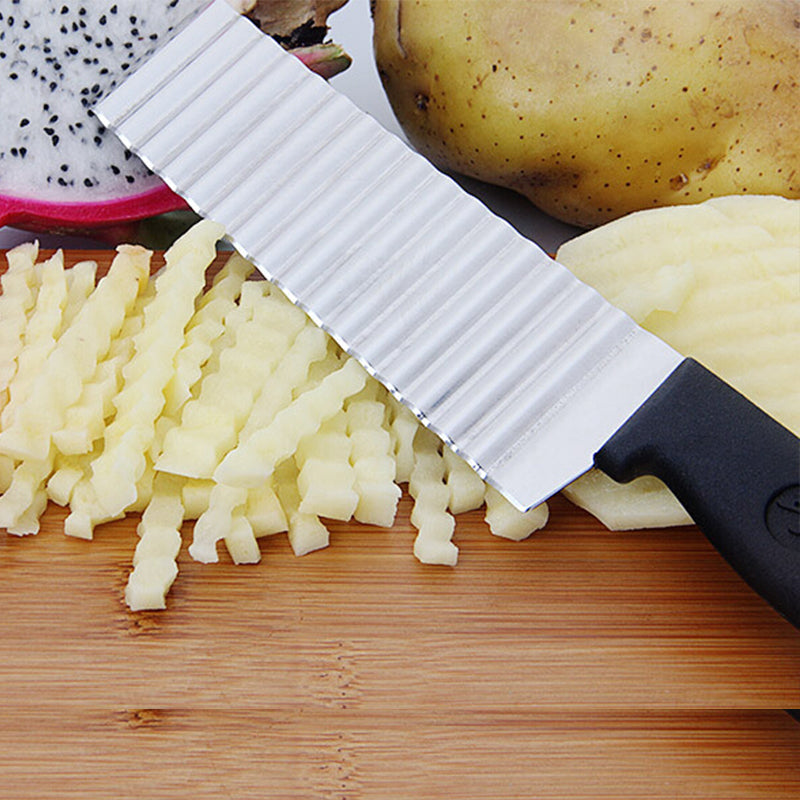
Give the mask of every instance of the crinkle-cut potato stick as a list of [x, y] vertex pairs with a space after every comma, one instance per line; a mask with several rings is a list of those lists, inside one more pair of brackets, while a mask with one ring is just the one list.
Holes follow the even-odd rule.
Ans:
[[[236, 444], [237, 436], [251, 411], [264, 383], [291, 345], [293, 338], [305, 324], [305, 316], [294, 306], [289, 309], [285, 300], [269, 295], [262, 297], [260, 293], [266, 282], [247, 284], [242, 293], [244, 302], [246, 295], [258, 292], [260, 301], [252, 303], [252, 315], [238, 327], [234, 343], [220, 353], [218, 370], [203, 378], [198, 398], [187, 403], [182, 413], [180, 425], [169, 432], [165, 438], [163, 451], [156, 463], [157, 469], [194, 478], [210, 478], [224, 455]], [[233, 385], [237, 391], [230, 392]]]
[[86, 478], [88, 468], [91, 460], [97, 454], [94, 450], [89, 452], [75, 455], [65, 455], [57, 452], [53, 466], [53, 470], [46, 483], [46, 489], [49, 500], [63, 507], [69, 505], [74, 490], [78, 482]]
[[[269, 478], [259, 478], [250, 488], [231, 486], [219, 482], [211, 492], [208, 507], [195, 523], [190, 553], [194, 559], [208, 563], [218, 560], [217, 543], [223, 538], [233, 559], [252, 558], [254, 554], [255, 537], [259, 535], [258, 524], [267, 534], [288, 529], [287, 513], [268, 510], [268, 517], [259, 519], [255, 528], [246, 510], [249, 495], [255, 499], [260, 493], [269, 505], [272, 494], [280, 508], [280, 503], [269, 485]], [[247, 441], [251, 435], [271, 423], [277, 413], [291, 404], [294, 396], [310, 383], [316, 386], [319, 381], [309, 375], [311, 367], [324, 361], [326, 374], [338, 366], [338, 359], [330, 353], [328, 336], [318, 328], [310, 323], [303, 314], [303, 326], [273, 372], [267, 375], [245, 424], [239, 434], [239, 442]], [[237, 536], [233, 539], [226, 538], [225, 532], [243, 512], [248, 519], [253, 531], [248, 532], [243, 523], [237, 523]], [[239, 451], [237, 447], [228, 454]], [[245, 541], [251, 546], [244, 548]]]
[[444, 481], [445, 467], [441, 451], [442, 445], [436, 435], [421, 427], [414, 440], [414, 463], [408, 485], [409, 493], [415, 500], [409, 521], [419, 530], [414, 543], [414, 554], [422, 563], [455, 566], [458, 558], [458, 547], [451, 541], [455, 528], [455, 519], [448, 511], [450, 492]]
[[16, 458], [41, 460], [47, 457], [53, 433], [63, 427], [68, 409], [79, 400], [84, 384], [92, 378], [98, 363], [104, 358], [149, 275], [150, 253], [142, 248], [122, 246], [113, 261], [107, 274], [84, 300], [71, 323], [61, 335], [33, 381], [26, 402], [17, 410], [11, 423], [0, 435], [0, 450]]
[[[557, 258], [577, 275], [682, 353], [696, 358], [793, 431], [800, 434], [800, 385], [797, 356], [800, 350], [800, 201], [777, 197], [735, 196], [712, 199], [702, 204], [637, 212], [574, 239], [561, 246]], [[565, 489], [564, 494], [613, 530], [688, 524], [691, 519], [667, 488], [655, 478], [643, 477], [625, 485], [616, 484], [603, 474], [592, 470]]]
[[59, 251], [41, 265], [40, 269], [41, 277], [34, 307], [28, 319], [23, 338], [23, 347], [18, 355], [15, 373], [8, 387], [8, 401], [0, 414], [0, 425], [3, 433], [12, 422], [17, 409], [26, 399], [30, 385], [53, 349], [60, 330], [63, 310], [67, 300], [67, 283], [63, 263], [63, 254]]
[[200, 297], [197, 308], [187, 327], [184, 344], [176, 356], [174, 373], [165, 391], [165, 414], [173, 418], [192, 395], [192, 389], [200, 380], [203, 365], [207, 362], [213, 351], [213, 343], [223, 334], [225, 317], [232, 311], [241, 293], [243, 283], [254, 270], [253, 266], [238, 254], [233, 254], [213, 279], [211, 288]]
[[234, 563], [254, 563], [261, 559], [256, 541], [259, 537], [287, 531], [288, 524], [285, 513], [270, 483], [266, 482], [258, 489], [245, 489], [218, 484], [213, 484], [204, 509], [198, 516], [194, 527], [193, 540], [189, 549], [193, 559], [206, 563], [212, 563], [218, 561], [217, 543], [222, 538]]
[[288, 524], [285, 513], [278, 498], [271, 481], [263, 484], [260, 488], [247, 490], [247, 497], [243, 512], [252, 526], [254, 536], [258, 538], [288, 531]]
[[363, 391], [346, 401], [346, 417], [347, 435], [351, 443], [350, 458], [355, 479], [353, 488], [357, 496], [357, 503], [353, 516], [359, 522], [388, 528], [393, 525], [401, 492], [396, 483], [396, 465], [393, 453], [393, 444], [387, 421], [388, 411], [385, 399], [388, 393], [373, 379], [369, 379]]
[[[210, 289], [198, 299], [195, 311], [187, 326], [183, 345], [176, 355], [174, 373], [165, 391], [165, 402], [162, 415], [158, 418], [148, 466], [156, 460], [162, 449], [164, 439], [168, 432], [179, 424], [179, 412], [202, 375], [202, 368], [212, 353], [214, 342], [223, 334], [225, 317], [234, 310], [244, 282], [254, 267], [234, 253], [214, 278]], [[178, 572], [177, 557], [181, 545], [180, 528], [186, 516], [184, 491], [187, 479], [154, 470], [152, 496], [144, 511], [138, 531], [141, 537], [134, 559], [134, 568], [126, 588], [126, 601], [133, 610], [165, 607], [167, 593]], [[194, 495], [192, 511], [199, 515], [197, 494]], [[203, 511], [208, 501], [207, 491], [200, 501]]]
[[45, 459], [26, 459], [15, 466], [9, 486], [0, 498], [0, 527], [6, 528], [8, 532], [17, 535], [24, 535], [37, 533], [39, 529], [39, 517], [45, 510], [47, 499], [45, 483], [53, 468], [54, 455], [52, 451]]
[[[78, 465], [70, 461], [67, 475], [62, 479], [57, 478], [55, 485], [60, 493], [70, 491], [69, 504], [70, 512], [65, 521], [65, 534], [91, 540], [95, 525], [123, 516], [124, 512], [109, 514], [102, 506], [90, 481], [92, 465], [103, 451], [103, 442], [94, 442], [92, 453], [81, 459]], [[123, 367], [130, 370], [131, 360], [135, 351], [135, 341], [142, 342], [142, 333], [147, 320], [145, 312], [150, 306], [156, 294], [156, 287], [159, 282], [151, 279], [140, 294], [129, 317], [125, 321], [119, 336], [113, 342], [109, 352], [109, 360], [120, 353], [125, 356], [116, 376], [117, 383], [121, 386], [125, 383], [122, 374]], [[136, 487], [137, 496], [136, 503], [143, 507], [147, 499], [141, 494], [151, 481], [152, 466], [145, 460], [145, 470]], [[112, 408], [104, 410], [104, 419], [99, 425], [102, 433], [122, 403], [120, 392], [113, 399]], [[79, 465], [83, 473], [78, 481], [73, 480]], [[136, 398], [134, 394], [128, 398], [129, 406], [136, 406]], [[159, 276], [167, 269], [166, 265], [155, 277]], [[158, 395], [149, 402], [159, 402]], [[140, 360], [138, 370], [144, 369]], [[127, 510], [134, 510], [133, 505]]]
[[353, 359], [347, 359], [342, 366], [324, 378], [319, 385], [299, 395], [293, 403], [279, 411], [270, 424], [254, 433], [235, 450], [228, 454], [213, 475], [216, 481], [234, 486], [253, 487], [271, 475], [279, 463], [293, 455], [302, 437], [311, 435], [328, 419], [334, 416], [347, 398], [361, 390], [367, 378], [366, 371]]
[[62, 330], [67, 330], [81, 311], [88, 297], [95, 289], [97, 266], [95, 261], [87, 260], [75, 264], [64, 272], [67, 279], [68, 294], [62, 317]]
[[218, 542], [225, 538], [225, 531], [232, 528], [234, 517], [241, 514], [247, 502], [247, 490], [214, 483], [208, 498], [208, 506], [199, 516], [194, 525], [192, 542], [189, 548], [189, 553], [195, 560], [205, 563], [216, 563], [219, 559], [216, 547]]
[[240, 296], [244, 282], [254, 267], [236, 254], [228, 258], [227, 262], [214, 278], [211, 288], [199, 298], [194, 315], [188, 323], [184, 343], [176, 355], [174, 373], [165, 390], [165, 402], [161, 415], [156, 422], [156, 433], [149, 452], [150, 461], [155, 465], [163, 451], [164, 441], [171, 431], [180, 425], [180, 415], [184, 404], [196, 394], [203, 375], [203, 370], [226, 331], [225, 318], [236, 318], [237, 300]]
[[[220, 357], [227, 349], [234, 346], [238, 333], [238, 328], [252, 317], [252, 305], [257, 295], [266, 296], [270, 291], [268, 287], [264, 287], [257, 290], [247, 290], [237, 298], [236, 302], [231, 305], [222, 317], [223, 327], [221, 334], [212, 340], [208, 358], [202, 366], [200, 375], [191, 393], [191, 398], [182, 406], [181, 411], [190, 399], [197, 399], [205, 379], [210, 375], [218, 372], [220, 368]], [[242, 289], [246, 288], [243, 283]]]
[[181, 546], [181, 528], [184, 518], [184, 509], [182, 501], [182, 479], [166, 474], [160, 474], [155, 477], [151, 499], [143, 512], [137, 531], [140, 538], [135, 550], [133, 560], [134, 568], [126, 585], [125, 598], [130, 610], [157, 609], [166, 608], [166, 596], [178, 573], [177, 556]]
[[294, 554], [300, 556], [327, 547], [329, 543], [329, 532], [317, 515], [300, 511], [301, 497], [297, 486], [298, 470], [294, 459], [289, 458], [284, 460], [276, 469], [274, 475], [275, 490], [287, 518], [287, 535]]
[[389, 403], [391, 420], [390, 425], [390, 432], [396, 466], [396, 482], [401, 483], [408, 483], [414, 464], [413, 442], [420, 422], [409, 409], [394, 398], [390, 396]]
[[[177, 241], [164, 256], [168, 266], [155, 278], [156, 294], [145, 309], [145, 325], [134, 340], [135, 353], [130, 363], [123, 371], [125, 382], [118, 397], [117, 414], [104, 432], [104, 451], [92, 464], [91, 483], [101, 507], [110, 516], [121, 514], [136, 500], [136, 483], [143, 473], [146, 465], [145, 455], [155, 435], [155, 422], [164, 405], [164, 391], [171, 377], [173, 360], [183, 343], [185, 327], [193, 315], [195, 300], [203, 292], [206, 270], [216, 254], [216, 243], [224, 233], [222, 226], [204, 220]], [[142, 361], [148, 364], [147, 372], [139, 372]], [[131, 397], [137, 398], [136, 404], [128, 402]]]
[[482, 483], [480, 488], [466, 474], [464, 470], [472, 471], [462, 459], [450, 451], [429, 431], [421, 428], [413, 440], [414, 464], [409, 482], [409, 492], [415, 501], [410, 520], [419, 531], [414, 544], [414, 554], [424, 563], [455, 566], [458, 558], [458, 548], [451, 540], [455, 530], [455, 517], [450, 505], [479, 508], [485, 500], [486, 508], [485, 518], [493, 535], [518, 541], [523, 539], [546, 524], [550, 512], [545, 502], [525, 512], [518, 511], [496, 490]]
[[76, 403], [66, 409], [63, 427], [53, 432], [52, 441], [59, 453], [66, 455], [77, 455], [89, 452], [92, 448], [94, 442], [102, 436], [106, 420], [113, 412], [113, 400], [121, 386], [121, 369], [130, 357], [128, 353], [121, 352], [99, 363], [92, 379], [83, 385], [80, 398]]
[[479, 508], [484, 504], [486, 489], [486, 484], [470, 466], [459, 456], [448, 448], [444, 448], [442, 453], [444, 461], [445, 473], [445, 482], [449, 491], [448, 510], [455, 515]]
[[2, 290], [0, 294], [0, 412], [8, 401], [8, 387], [17, 369], [17, 358], [22, 350], [29, 313], [33, 309], [38, 291], [41, 269], [37, 267], [38, 243], [26, 243], [18, 246], [8, 252], [6, 256], [8, 267], [0, 279]]
[[492, 533], [499, 537], [520, 541], [545, 526], [549, 516], [549, 508], [545, 502], [525, 512], [519, 511], [496, 490], [485, 485], [462, 459], [444, 446], [430, 431], [420, 428], [413, 440], [414, 464], [409, 482], [409, 492], [415, 501], [410, 520], [419, 532], [414, 545], [414, 553], [422, 563], [453, 565], [457, 563], [458, 549], [451, 541], [455, 528], [454, 514], [486, 505], [485, 519]]
[[[1, 291], [0, 296], [0, 414], [4, 410], [9, 398], [8, 388], [17, 371], [17, 359], [23, 348], [28, 318], [35, 304], [40, 281], [41, 270], [36, 263], [38, 255], [38, 243], [25, 243], [7, 252], [6, 256], [8, 267], [0, 278]], [[0, 455], [0, 492], [4, 492], [10, 484], [15, 461], [9, 456]]]
[[240, 433], [240, 441], [245, 441], [258, 430], [270, 424], [278, 412], [291, 404], [294, 396], [307, 383], [312, 365], [322, 361], [328, 356], [329, 341], [327, 335], [309, 321], [298, 333], [290, 347], [272, 373], [268, 376], [245, 424]]
[[225, 533], [224, 540], [226, 548], [234, 563], [239, 564], [248, 564], [259, 563], [261, 556], [254, 530], [250, 521], [243, 510], [237, 512], [232, 516], [230, 524]]
[[[24, 359], [25, 349], [19, 355], [23, 368], [18, 370], [11, 385], [12, 404], [6, 406], [7, 425], [0, 435], [0, 452], [15, 464], [0, 502], [0, 524], [11, 533], [22, 535], [36, 533], [39, 529], [39, 519], [47, 504], [46, 482], [53, 468], [55, 453], [50, 440], [50, 425], [57, 424], [59, 406], [47, 401], [56, 394], [59, 379], [66, 379], [68, 386], [60, 387], [66, 396], [65, 405], [70, 401], [69, 389], [74, 383], [72, 371], [81, 369], [71, 358], [76, 338], [88, 333], [79, 321], [92, 314], [81, 309], [89, 290], [89, 282], [94, 280], [96, 266], [91, 262], [78, 263], [76, 272], [65, 272], [61, 255], [47, 262], [31, 325], [37, 338], [30, 342], [29, 355], [32, 351], [35, 357]], [[53, 366], [65, 362], [63, 371], [59, 372]], [[37, 445], [37, 435], [42, 439]]]
[[542, 503], [524, 512], [519, 511], [499, 492], [491, 486], [486, 486], [485, 499], [486, 506], [485, 519], [492, 533], [496, 536], [517, 541], [521, 541], [546, 525], [549, 517], [549, 508], [547, 503]]
[[[255, 540], [261, 531], [266, 534], [287, 530], [288, 537], [295, 554], [300, 555], [328, 545], [328, 532], [318, 515], [300, 510], [301, 497], [298, 488], [298, 472], [295, 460], [287, 456], [272, 477], [276, 492], [266, 483], [270, 476], [263, 477], [250, 489], [220, 484], [213, 490], [208, 509], [196, 523], [190, 554], [196, 559], [207, 562], [217, 561], [216, 543], [223, 538], [233, 560], [240, 563], [256, 560], [259, 556]], [[301, 330], [276, 371], [268, 377], [239, 440], [245, 440], [253, 432], [261, 431], [283, 409], [292, 408], [293, 396], [300, 397], [318, 387], [341, 366], [337, 349], [330, 350], [327, 337], [309, 323]], [[257, 517], [251, 501], [262, 500], [260, 511], [266, 516]], [[293, 452], [302, 445], [299, 439]], [[263, 526], [260, 532], [257, 522]]]
[[[267, 376], [239, 437], [240, 441], [247, 441], [251, 434], [271, 423], [277, 413], [291, 403], [293, 392], [307, 380], [309, 369], [312, 364], [326, 357], [329, 340], [324, 332], [309, 322], [301, 329], [273, 372]], [[211, 492], [207, 509], [198, 519], [195, 525], [190, 553], [196, 559], [205, 562], [217, 561], [216, 543], [222, 538], [226, 525], [247, 501], [248, 490], [241, 487], [227, 486], [219, 481]], [[283, 523], [279, 518], [271, 523], [271, 527], [278, 524], [285, 531], [287, 523], [283, 514]], [[251, 488], [249, 492], [257, 492], [267, 488], [263, 479], [256, 487]]]
[[301, 513], [345, 521], [352, 519], [360, 498], [355, 490], [356, 475], [350, 461], [352, 444], [347, 434], [345, 413], [342, 408], [336, 415], [322, 424], [319, 429], [299, 442], [294, 456], [298, 467], [297, 486], [300, 497], [299, 509]]
[[184, 506], [186, 519], [191, 520], [196, 520], [209, 506], [211, 493], [215, 485], [213, 481], [208, 480], [184, 478], [182, 482], [182, 502]]
[[95, 527], [100, 524], [122, 518], [125, 512], [112, 515], [107, 513], [100, 503], [90, 479], [91, 475], [91, 465], [101, 453], [101, 448], [93, 460], [87, 462], [87, 470], [72, 488], [69, 500], [69, 512], [64, 522], [64, 531], [66, 535], [87, 540], [92, 540]]
[[64, 427], [52, 435], [57, 451], [53, 474], [48, 483], [48, 494], [53, 501], [64, 506], [70, 504], [73, 491], [79, 481], [88, 481], [91, 463], [101, 450], [100, 443], [106, 425], [114, 412], [113, 401], [122, 385], [122, 370], [133, 354], [133, 337], [140, 331], [144, 321], [143, 309], [152, 297], [152, 283], [148, 283], [137, 297], [116, 338], [112, 341], [105, 359], [99, 362], [92, 380], [84, 384], [80, 399], [67, 410]]

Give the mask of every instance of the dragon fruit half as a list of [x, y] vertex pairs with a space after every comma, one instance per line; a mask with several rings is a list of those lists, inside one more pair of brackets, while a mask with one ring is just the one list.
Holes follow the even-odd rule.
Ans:
[[[149, 55], [178, 25], [207, 5], [210, 0], [25, 0], [0, 0], [0, 223], [35, 231], [82, 232], [95, 228], [124, 232], [128, 223], [185, 207], [184, 202], [104, 129], [92, 115], [90, 107]], [[348, 0], [227, 0], [317, 72], [327, 78], [347, 68], [351, 60], [338, 45], [325, 43], [327, 16]]]

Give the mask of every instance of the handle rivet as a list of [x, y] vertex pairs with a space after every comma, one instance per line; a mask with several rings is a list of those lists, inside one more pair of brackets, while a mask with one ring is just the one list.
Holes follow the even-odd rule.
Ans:
[[766, 523], [769, 531], [775, 539], [784, 545], [800, 550], [800, 484], [795, 484], [780, 491], [771, 499], [766, 508]]

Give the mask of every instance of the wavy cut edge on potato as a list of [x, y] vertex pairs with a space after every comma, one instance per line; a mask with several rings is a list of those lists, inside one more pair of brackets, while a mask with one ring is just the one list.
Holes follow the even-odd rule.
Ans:
[[[800, 428], [800, 201], [776, 196], [738, 195], [712, 199], [694, 206], [676, 206], [636, 212], [581, 235], [563, 244], [556, 254], [557, 260], [648, 329], [685, 355], [697, 359], [797, 434]], [[658, 479], [646, 476], [626, 485], [619, 484], [594, 469], [568, 486], [562, 493], [614, 531], [690, 524], [689, 516], [667, 488]]]

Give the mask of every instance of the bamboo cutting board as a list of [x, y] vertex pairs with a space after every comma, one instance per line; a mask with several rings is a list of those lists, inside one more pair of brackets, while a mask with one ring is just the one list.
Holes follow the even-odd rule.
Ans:
[[[551, 521], [545, 529], [521, 544], [491, 537], [479, 511], [459, 516], [455, 539], [461, 554], [456, 569], [421, 565], [413, 559], [409, 499], [402, 499], [396, 526], [390, 531], [332, 522], [331, 548], [295, 559], [284, 536], [261, 539], [262, 563], [236, 567], [222, 553], [219, 565], [201, 565], [181, 553], [179, 574], [164, 612], [130, 613], [122, 600], [136, 539], [134, 517], [99, 527], [92, 542], [70, 539], [61, 533], [64, 511], [50, 507], [37, 537], [0, 536], [0, 799], [45, 798], [497, 798], [788, 798], [800, 796], [800, 724], [779, 709], [800, 707], [800, 634], [750, 591], [695, 528], [612, 533], [559, 497], [551, 501]], [[72, 252], [68, 262], [91, 256], [107, 267], [111, 254]]]

